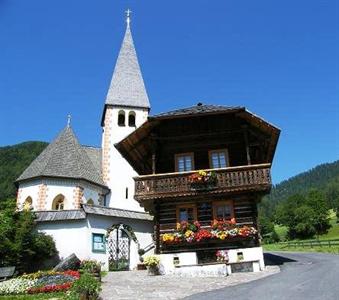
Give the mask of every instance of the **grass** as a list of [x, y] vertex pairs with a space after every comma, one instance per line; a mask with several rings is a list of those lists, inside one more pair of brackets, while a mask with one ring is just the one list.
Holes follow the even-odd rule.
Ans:
[[339, 254], [339, 247], [337, 246], [331, 246], [333, 247], [326, 246], [318, 247], [320, 246], [314, 247], [284, 247], [284, 244], [280, 244], [276, 243], [278, 244], [269, 244], [263, 245], [264, 250], [267, 251], [283, 251], [302, 252], [319, 252], [324, 253]]
[[[267, 251], [291, 251], [314, 252], [319, 252], [328, 253], [339, 254], [339, 246], [333, 246], [329, 247], [324, 245], [320, 247], [321, 246], [312, 247], [308, 246], [300, 247], [296, 247], [292, 246], [286, 247], [286, 244], [278, 243], [272, 244], [266, 244], [262, 247]], [[319, 240], [326, 240], [339, 239], [339, 223], [337, 223], [337, 219], [335, 213], [332, 211], [330, 211], [330, 222], [332, 226], [329, 230], [327, 234], [319, 236]], [[285, 226], [275, 225], [275, 229], [281, 241], [286, 241], [287, 233], [288, 228]], [[308, 241], [306, 240], [292, 240], [289, 242], [300, 241]], [[312, 239], [313, 240], [316, 238]]]
[[46, 299], [53, 299], [57, 300], [65, 299], [65, 293], [59, 292], [57, 293], [44, 293], [28, 295], [16, 295], [4, 296], [0, 296], [0, 299], [3, 300], [12, 300], [10, 299], [17, 300], [21, 300]]

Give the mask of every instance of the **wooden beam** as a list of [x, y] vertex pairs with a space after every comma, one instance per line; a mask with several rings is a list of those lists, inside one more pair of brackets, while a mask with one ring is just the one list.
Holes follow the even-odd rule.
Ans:
[[245, 126], [247, 125], [243, 126], [243, 132], [245, 144], [246, 149], [247, 163], [249, 165], [251, 165], [250, 148], [249, 149], [248, 135], [247, 126]]

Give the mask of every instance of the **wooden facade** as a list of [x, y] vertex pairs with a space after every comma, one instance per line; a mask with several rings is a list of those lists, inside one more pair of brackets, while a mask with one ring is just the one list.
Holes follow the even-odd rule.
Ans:
[[[242, 108], [204, 107], [199, 106], [190, 110], [184, 110], [149, 118], [147, 122], [115, 146], [141, 176], [135, 177], [135, 198], [149, 212], [154, 215], [154, 234], [157, 253], [168, 253], [188, 251], [199, 251], [259, 246], [257, 215], [257, 204], [263, 195], [269, 193], [271, 186], [271, 177], [270, 170], [280, 130]], [[184, 226], [195, 229], [183, 231], [179, 224], [183, 221]], [[230, 226], [228, 230], [221, 226]], [[203, 170], [198, 174], [198, 170]], [[169, 239], [167, 243], [165, 237]]]

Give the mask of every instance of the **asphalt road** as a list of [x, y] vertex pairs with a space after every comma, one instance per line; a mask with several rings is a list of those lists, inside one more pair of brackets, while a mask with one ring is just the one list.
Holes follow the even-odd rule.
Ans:
[[320, 253], [283, 253], [274, 252], [265, 254], [265, 258], [266, 264], [278, 264], [281, 269], [280, 273], [261, 279], [247, 283], [231, 287], [227, 287], [209, 292], [193, 295], [184, 299], [205, 300], [224, 300], [228, 299], [237, 300], [294, 300], [339, 300], [339, 255]]

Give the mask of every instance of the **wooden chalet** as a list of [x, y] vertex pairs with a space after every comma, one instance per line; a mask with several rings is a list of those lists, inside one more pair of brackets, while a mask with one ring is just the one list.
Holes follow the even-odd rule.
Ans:
[[[257, 205], [263, 195], [269, 193], [271, 186], [270, 170], [280, 132], [276, 127], [242, 107], [230, 107], [199, 104], [196, 106], [148, 117], [148, 121], [115, 146], [139, 174], [135, 179], [135, 199], [155, 218], [154, 234], [157, 253], [170, 253], [190, 251], [203, 251], [247, 247], [259, 246], [257, 214]], [[203, 229], [207, 236], [198, 239], [184, 240], [186, 234], [178, 224], [186, 222], [191, 226], [195, 221], [199, 222], [199, 228], [192, 228], [196, 232]], [[225, 228], [218, 228], [226, 236], [212, 237], [214, 220], [230, 227], [228, 232]], [[215, 230], [219, 226], [216, 222]], [[163, 240], [168, 236], [168, 241]]]

